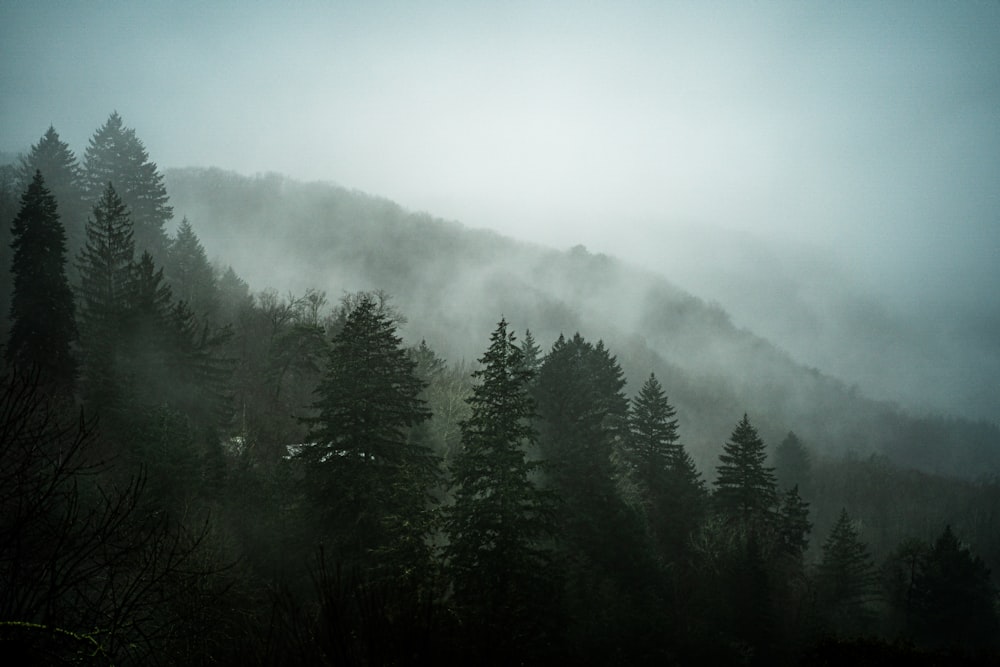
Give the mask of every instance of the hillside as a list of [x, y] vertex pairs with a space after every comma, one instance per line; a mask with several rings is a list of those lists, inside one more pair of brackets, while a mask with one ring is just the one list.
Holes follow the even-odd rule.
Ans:
[[412, 344], [423, 340], [449, 360], [473, 360], [496, 320], [503, 314], [518, 330], [529, 328], [545, 349], [562, 333], [602, 339], [618, 357], [634, 392], [651, 371], [661, 378], [681, 421], [681, 433], [700, 469], [710, 477], [721, 445], [742, 413], [751, 413], [767, 443], [775, 444], [791, 429], [816, 450], [828, 456], [884, 454], [896, 462], [929, 472], [970, 477], [1000, 473], [1000, 429], [995, 425], [934, 416], [913, 416], [890, 404], [872, 401], [818, 369], [805, 367], [766, 340], [734, 326], [725, 311], [673, 286], [666, 266], [657, 275], [579, 246], [563, 251], [525, 244], [493, 233], [407, 211], [390, 201], [328, 184], [295, 182], [277, 175], [246, 177], [214, 169], [170, 169], [164, 174], [176, 218], [188, 217], [213, 260], [230, 265], [257, 290], [268, 288], [299, 293], [308, 288], [324, 290], [333, 301], [345, 292], [366, 289], [386, 290], [409, 320], [403, 332]]

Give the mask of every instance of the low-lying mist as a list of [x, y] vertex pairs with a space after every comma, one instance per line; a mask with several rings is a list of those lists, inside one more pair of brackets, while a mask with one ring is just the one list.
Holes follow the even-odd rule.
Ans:
[[[678, 410], [685, 438], [702, 470], [709, 470], [735, 419], [746, 411], [756, 416], [763, 436], [775, 443], [791, 429], [828, 454], [881, 452], [917, 468], [972, 476], [1000, 467], [997, 427], [906, 413], [891, 403], [870, 400], [867, 395], [932, 406], [933, 413], [969, 414], [934, 398], [949, 393], [946, 385], [925, 393], [912, 390], [912, 385], [938, 372], [946, 357], [923, 357], [941, 338], [917, 335], [906, 321], [861, 293], [832, 265], [812, 265], [793, 256], [774, 255], [760, 266], [751, 261], [764, 251], [732, 243], [704, 253], [704, 276], [720, 264], [709, 303], [675, 285], [669, 265], [645, 270], [580, 246], [558, 251], [409, 212], [389, 201], [327, 184], [301, 184], [274, 174], [250, 178], [217, 170], [169, 170], [165, 177], [177, 217], [188, 216], [212, 257], [221, 265], [229, 264], [256, 289], [301, 293], [310, 288], [324, 290], [333, 301], [347, 291], [379, 289], [389, 292], [409, 322], [402, 331], [412, 345], [424, 340], [448, 361], [472, 361], [501, 314], [518, 330], [530, 329], [545, 349], [561, 334], [603, 339], [622, 364], [632, 394], [651, 370], [657, 374]], [[883, 381], [870, 392], [842, 381], [849, 369], [865, 369]], [[764, 338], [749, 329], [753, 321], [763, 323]], [[735, 316], [718, 304], [739, 303]], [[727, 281], [733, 296], [723, 302]], [[745, 280], [733, 282], [742, 269]]]

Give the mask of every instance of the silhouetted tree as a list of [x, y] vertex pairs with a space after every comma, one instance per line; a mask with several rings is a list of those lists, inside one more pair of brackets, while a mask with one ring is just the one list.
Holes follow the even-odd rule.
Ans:
[[136, 250], [149, 251], [156, 261], [162, 262], [166, 256], [169, 243], [164, 226], [172, 214], [162, 176], [155, 163], [151, 162], [143, 142], [137, 137], [134, 129], [125, 127], [119, 113], [113, 112], [103, 126], [95, 131], [84, 154], [84, 179], [86, 195], [92, 201], [98, 201], [110, 181], [130, 212], [134, 229]]
[[777, 523], [779, 540], [779, 544], [783, 552], [797, 560], [800, 561], [808, 545], [808, 538], [812, 525], [809, 521], [809, 504], [804, 501], [799, 494], [797, 486], [794, 486], [782, 495], [781, 502], [778, 508], [778, 519]]
[[539, 371], [542, 363], [542, 350], [537, 344], [530, 330], [526, 330], [525, 334], [520, 346], [522, 357], [522, 362], [528, 370], [532, 372], [533, 377], [537, 377]]
[[109, 182], [93, 210], [93, 217], [87, 222], [87, 240], [77, 262], [81, 281], [78, 297], [79, 309], [78, 318], [83, 349], [83, 383], [85, 399], [100, 405], [112, 404], [120, 388], [114, 374], [115, 356], [132, 289], [134, 249], [131, 220], [127, 208]]
[[204, 321], [214, 316], [218, 307], [217, 287], [214, 272], [203, 247], [188, 220], [184, 217], [179, 226], [175, 238], [170, 245], [170, 251], [165, 267], [165, 272], [175, 298], [186, 303], [195, 316]]
[[860, 540], [857, 528], [843, 509], [823, 546], [822, 559], [817, 570], [818, 602], [821, 615], [828, 631], [844, 636], [859, 636], [870, 633], [874, 616], [870, 604], [875, 593], [875, 575], [874, 566], [865, 544]]
[[83, 247], [85, 240], [85, 226], [87, 215], [87, 209], [84, 199], [82, 180], [82, 172], [76, 157], [67, 144], [61, 140], [54, 127], [50, 126], [36, 144], [32, 145], [28, 153], [21, 157], [19, 167], [19, 178], [24, 189], [31, 183], [37, 171], [41, 172], [47, 187], [56, 201], [61, 221], [65, 230], [68, 257], [75, 257]]
[[308, 497], [320, 514], [323, 528], [336, 547], [336, 557], [355, 565], [367, 561], [397, 569], [402, 566], [419, 569], [429, 556], [425, 542], [430, 526], [427, 490], [432, 484], [436, 465], [429, 450], [409, 442], [408, 430], [431, 416], [419, 396], [424, 385], [415, 377], [415, 364], [401, 344], [393, 319], [378, 296], [364, 293], [344, 301], [350, 307], [330, 345], [326, 373], [316, 390], [315, 417], [305, 421], [311, 425], [310, 442], [298, 455], [305, 465]]
[[797, 486], [802, 493], [809, 497], [808, 492], [811, 488], [811, 457], [809, 451], [794, 432], [789, 432], [775, 450], [774, 454], [775, 472], [779, 490], [785, 491]]
[[11, 268], [13, 275], [13, 290], [11, 308], [11, 332], [5, 355], [7, 362], [25, 369], [34, 367], [38, 369], [44, 382], [68, 395], [72, 393], [76, 372], [76, 363], [71, 347], [77, 337], [73, 295], [68, 284], [65, 272], [66, 255], [65, 236], [55, 200], [46, 187], [41, 172], [37, 172], [22, 197], [22, 207], [12, 226], [14, 256]]
[[997, 613], [997, 590], [990, 577], [990, 571], [978, 556], [973, 556], [967, 547], [962, 546], [949, 525], [926, 553], [914, 580], [915, 624], [916, 635], [922, 643], [934, 646], [950, 646], [966, 648], [996, 647], [1000, 641]]
[[506, 664], [535, 655], [556, 625], [552, 614], [559, 589], [552, 565], [552, 557], [541, 541], [555, 533], [552, 495], [540, 490], [531, 479], [531, 473], [540, 463], [526, 460], [524, 449], [534, 443], [536, 436], [531, 420], [535, 408], [527, 388], [532, 375], [503, 319], [491, 337], [490, 347], [479, 361], [483, 367], [472, 374], [479, 381], [468, 400], [472, 414], [462, 422], [462, 446], [453, 464], [454, 504], [447, 513], [446, 530], [450, 541], [444, 550], [454, 586], [454, 598], [468, 627], [473, 628], [481, 655], [475, 660]]
[[570, 640], [588, 659], [597, 662], [611, 660], [614, 653], [626, 645], [633, 660], [648, 659], [650, 627], [662, 622], [661, 585], [651, 543], [639, 512], [626, 503], [619, 492], [618, 475], [611, 458], [615, 450], [627, 435], [627, 401], [622, 390], [626, 382], [618, 362], [600, 342], [594, 346], [577, 333], [570, 341], [560, 336], [544, 360], [534, 389], [539, 413], [539, 450], [548, 464], [545, 478], [560, 499], [560, 547], [567, 560], [567, 606], [572, 612]]
[[765, 446], [745, 413], [719, 456], [720, 463], [717, 467], [714, 500], [716, 507], [724, 516], [741, 522], [745, 525], [756, 525], [770, 520], [770, 514], [777, 502], [776, 485], [773, 469], [765, 466], [766, 456]]
[[692, 460], [679, 441], [676, 414], [654, 373], [650, 375], [637, 396], [632, 400], [628, 417], [629, 433], [622, 445], [629, 470], [645, 506], [648, 521], [662, 554], [670, 560], [676, 560], [682, 556], [688, 538], [700, 523], [705, 505], [705, 490]]

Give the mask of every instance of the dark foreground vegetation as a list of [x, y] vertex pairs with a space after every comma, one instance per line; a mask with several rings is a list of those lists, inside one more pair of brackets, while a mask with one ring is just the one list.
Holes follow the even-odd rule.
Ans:
[[962, 478], [906, 467], [881, 454], [830, 455], [790, 432], [769, 447], [749, 414], [716, 415], [730, 425], [708, 468], [699, 465], [682, 435], [688, 424], [668, 399], [672, 378], [644, 368], [630, 397], [618, 358], [604, 343], [567, 331], [544, 350], [531, 333], [517, 334], [503, 317], [476, 339], [478, 363], [447, 362], [428, 341], [406, 346], [400, 334], [406, 308], [379, 291], [352, 291], [331, 307], [322, 291], [252, 293], [232, 268], [213, 267], [187, 219], [167, 235], [172, 212], [163, 179], [136, 136], [114, 113], [87, 146], [82, 165], [53, 129], [0, 176], [0, 209], [9, 238], [3, 242], [3, 370], [0, 379], [0, 658], [6, 664], [290, 664], [808, 664], [990, 664], [998, 655], [997, 588], [989, 570], [1000, 562], [1000, 486], [995, 477]]

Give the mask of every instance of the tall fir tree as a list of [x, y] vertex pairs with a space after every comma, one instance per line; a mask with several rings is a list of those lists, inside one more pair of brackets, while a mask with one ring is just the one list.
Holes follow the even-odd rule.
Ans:
[[938, 647], [948, 646], [980, 649], [997, 648], [1000, 644], [997, 589], [990, 576], [990, 571], [981, 558], [972, 555], [969, 549], [961, 544], [949, 525], [927, 551], [914, 578], [914, 617], [912, 622], [914, 634], [923, 643]]
[[677, 415], [655, 375], [651, 374], [631, 403], [628, 418], [629, 433], [623, 444], [624, 458], [645, 507], [648, 522], [662, 556], [674, 561], [682, 556], [688, 538], [700, 523], [705, 505], [705, 488], [691, 458], [679, 441]]
[[874, 615], [870, 604], [876, 591], [875, 568], [866, 546], [861, 540], [856, 526], [844, 508], [822, 547], [822, 558], [817, 571], [818, 602], [821, 617], [827, 631], [844, 636], [852, 637], [868, 634]]
[[780, 490], [785, 491], [797, 486], [802, 494], [808, 498], [811, 490], [811, 469], [812, 465], [810, 452], [798, 436], [793, 432], [789, 432], [779, 445], [775, 448], [774, 455], [775, 471], [778, 484]]
[[779, 546], [782, 552], [797, 562], [801, 562], [802, 557], [808, 545], [808, 538], [812, 525], [809, 521], [809, 505], [801, 498], [797, 486], [794, 486], [782, 495], [778, 511], [778, 532]]
[[552, 605], [559, 589], [550, 552], [540, 544], [555, 532], [553, 496], [537, 487], [530, 475], [541, 464], [526, 460], [525, 449], [535, 443], [536, 434], [531, 422], [535, 407], [527, 387], [534, 374], [524, 363], [522, 351], [502, 318], [491, 336], [489, 348], [480, 360], [482, 367], [472, 374], [478, 382], [468, 400], [472, 415], [461, 423], [462, 447], [453, 464], [454, 504], [447, 513], [446, 529], [449, 539], [445, 552], [453, 583], [455, 599], [468, 627], [477, 628], [476, 644], [489, 652], [481, 655], [503, 664], [530, 656], [549, 640], [553, 627]]
[[533, 335], [530, 330], [526, 330], [520, 348], [522, 355], [522, 362], [527, 369], [532, 372], [532, 378], [536, 377], [540, 369], [543, 357], [541, 348], [537, 344]]
[[430, 529], [427, 489], [432, 485], [436, 466], [430, 451], [409, 441], [409, 429], [431, 417], [420, 397], [423, 385], [415, 375], [415, 364], [398, 336], [395, 323], [382, 299], [368, 293], [344, 298], [349, 309], [330, 345], [325, 375], [316, 390], [315, 417], [309, 419], [311, 444], [298, 454], [306, 466], [307, 493], [320, 514], [321, 527], [337, 547], [337, 557], [354, 566], [367, 562], [398, 572], [401, 566], [417, 567], [430, 556], [424, 541]]
[[37, 171], [42, 173], [46, 186], [56, 200], [61, 221], [66, 233], [67, 257], [74, 257], [80, 252], [85, 242], [85, 228], [87, 213], [82, 182], [82, 171], [75, 155], [67, 143], [62, 141], [57, 131], [51, 125], [36, 144], [32, 145], [28, 153], [21, 157], [18, 172], [23, 188], [27, 187], [32, 181]]
[[37, 172], [21, 198], [21, 210], [12, 223], [13, 248], [14, 254], [11, 269], [13, 276], [13, 291], [10, 310], [11, 330], [5, 353], [6, 360], [13, 365], [37, 370], [44, 382], [67, 394], [72, 392], [76, 374], [76, 363], [72, 348], [77, 335], [73, 295], [65, 274], [66, 254], [65, 234], [58, 214], [56, 200], [47, 189], [41, 171]]
[[728, 519], [740, 521], [744, 526], [755, 526], [769, 522], [777, 501], [777, 489], [773, 468], [765, 466], [767, 456], [765, 446], [745, 413], [719, 456], [720, 463], [717, 467], [714, 500], [717, 510]]
[[218, 308], [218, 296], [214, 270], [208, 260], [205, 250], [186, 217], [179, 224], [175, 239], [171, 242], [168, 259], [166, 263], [166, 276], [175, 298], [186, 303], [191, 311], [203, 321], [214, 317]]
[[78, 295], [80, 332], [83, 351], [83, 384], [85, 400], [99, 404], [112, 404], [121, 389], [114, 373], [115, 359], [133, 286], [133, 272], [134, 246], [131, 219], [127, 208], [109, 182], [93, 210], [93, 215], [87, 224], [87, 240], [77, 262], [81, 282]]
[[[626, 436], [628, 403], [623, 391], [625, 379], [618, 362], [601, 343], [591, 344], [577, 333], [571, 340], [560, 336], [543, 362], [534, 391], [538, 407], [539, 451], [548, 464], [545, 478], [559, 498], [560, 551], [567, 559], [567, 608], [571, 609], [569, 639], [583, 653], [575, 659], [609, 662], [624, 643], [629, 645], [631, 651], [642, 652], [645, 646], [640, 638], [651, 626], [660, 623], [662, 589], [653, 549], [639, 511], [626, 503], [619, 490], [619, 474], [613, 462], [613, 451]], [[574, 611], [600, 610], [577, 615]]]
[[136, 135], [135, 130], [124, 126], [121, 116], [114, 111], [103, 126], [95, 131], [84, 154], [84, 184], [86, 196], [93, 202], [100, 198], [107, 184], [111, 182], [131, 213], [135, 237], [135, 247], [139, 252], [148, 251], [159, 264], [166, 258], [169, 242], [164, 226], [173, 216], [162, 176], [155, 163], [151, 161], [143, 143]]
[[569, 511], [574, 513], [593, 503], [608, 503], [616, 494], [612, 456], [614, 445], [625, 435], [628, 403], [623, 391], [625, 380], [621, 368], [600, 342], [595, 347], [578, 333], [568, 340], [561, 335], [542, 364], [535, 393], [542, 419], [539, 425], [541, 450], [554, 465], [550, 474]]

